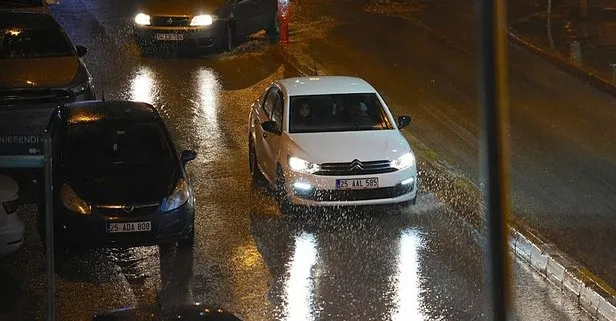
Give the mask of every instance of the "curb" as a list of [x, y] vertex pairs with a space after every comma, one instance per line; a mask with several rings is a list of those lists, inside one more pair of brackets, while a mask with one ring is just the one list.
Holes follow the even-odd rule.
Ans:
[[510, 28], [508, 34], [510, 39], [516, 44], [536, 54], [545, 60], [557, 66], [566, 72], [589, 84], [598, 89], [616, 97], [616, 85], [598, 75], [598, 73], [583, 67], [572, 64], [569, 60], [562, 56], [545, 49], [535, 44], [529, 39], [527, 37], [523, 36], [512, 28]]
[[[616, 291], [585, 268], [544, 238], [537, 232], [518, 218], [514, 218], [508, 225], [510, 231], [509, 246], [514, 253], [561, 290], [570, 298], [576, 302], [594, 318], [604, 321], [616, 321]], [[439, 182], [434, 186], [452, 186], [456, 193], [446, 189], [432, 191], [444, 199], [456, 212], [473, 214], [462, 217], [468, 222], [477, 228], [485, 219], [480, 211], [468, 209], [476, 205], [467, 200], [478, 199], [479, 189], [467, 179], [454, 174], [436, 160], [428, 157], [421, 157], [427, 166], [420, 170], [425, 175], [424, 180]], [[277, 53], [285, 66], [289, 66], [305, 76], [310, 76], [316, 68], [316, 63], [311, 67], [301, 63], [295, 55], [287, 50], [285, 46], [279, 45], [277, 49]], [[613, 89], [616, 96], [616, 87], [609, 87]], [[438, 172], [439, 176], [433, 173]]]
[[553, 284], [559, 288], [569, 297], [575, 301], [592, 316], [599, 320], [616, 321], [616, 291], [566, 254], [558, 249], [554, 244], [544, 240], [535, 230], [515, 218], [509, 225], [510, 233], [509, 246], [515, 254], [544, 276]]

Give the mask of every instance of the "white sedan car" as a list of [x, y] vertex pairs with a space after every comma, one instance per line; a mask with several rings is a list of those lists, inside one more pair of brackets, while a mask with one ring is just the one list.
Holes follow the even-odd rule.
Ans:
[[17, 182], [10, 177], [2, 174], [0, 174], [0, 256], [8, 255], [18, 250], [23, 243], [24, 225], [15, 212], [16, 212], [18, 204], [18, 187]]
[[282, 204], [288, 205], [325, 206], [353, 206], [387, 204], [415, 204], [417, 192], [417, 171], [414, 153], [399, 130], [410, 123], [410, 116], [393, 117], [379, 93], [367, 82], [358, 78], [335, 76], [326, 77], [292, 78], [278, 81], [269, 87], [251, 107], [249, 131], [249, 160], [253, 182], [258, 184], [264, 180], [275, 188]]

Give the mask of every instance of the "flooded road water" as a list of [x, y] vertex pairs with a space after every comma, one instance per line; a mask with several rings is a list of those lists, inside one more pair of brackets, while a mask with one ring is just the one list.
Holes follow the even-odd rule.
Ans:
[[[84, 320], [97, 311], [125, 306], [170, 306], [181, 303], [213, 304], [227, 309], [246, 320], [480, 320], [485, 318], [489, 303], [483, 292], [482, 237], [431, 194], [421, 193], [417, 205], [408, 209], [381, 207], [358, 210], [322, 210], [303, 213], [281, 213], [269, 190], [252, 190], [247, 159], [247, 122], [250, 105], [273, 80], [296, 75], [294, 71], [285, 69], [275, 54], [275, 48], [261, 39], [253, 40], [229, 54], [199, 58], [176, 56], [145, 58], [138, 56], [128, 34], [118, 33], [130, 17], [119, 18], [113, 14], [124, 9], [103, 7], [109, 2], [66, 0], [53, 10], [73, 38], [83, 40], [90, 50], [86, 61], [95, 79], [98, 92], [104, 90], [106, 99], [130, 99], [152, 103], [163, 115], [179, 149], [195, 149], [200, 156], [187, 167], [196, 195], [196, 240], [193, 249], [181, 249], [171, 246], [124, 249], [93, 250], [63, 262], [57, 269], [57, 299], [59, 320]], [[3, 307], [3, 312], [19, 313], [27, 320], [44, 316], [45, 275], [43, 251], [35, 231], [33, 207], [23, 207], [20, 212], [30, 227], [23, 250], [0, 263], [0, 284], [12, 279], [13, 286], [1, 290], [1, 297], [17, 297], [22, 304]], [[515, 262], [516, 312], [520, 320], [589, 320], [588, 316], [537, 275]], [[84, 24], [92, 28], [76, 28]]]

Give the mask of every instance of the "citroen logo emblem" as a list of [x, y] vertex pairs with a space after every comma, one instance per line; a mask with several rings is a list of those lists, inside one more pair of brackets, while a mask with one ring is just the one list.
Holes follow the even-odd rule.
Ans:
[[128, 205], [124, 205], [122, 209], [125, 213], [130, 213], [134, 210], [134, 206]]
[[350, 170], [361, 170], [362, 168], [362, 163], [358, 160], [356, 159], [351, 162]]

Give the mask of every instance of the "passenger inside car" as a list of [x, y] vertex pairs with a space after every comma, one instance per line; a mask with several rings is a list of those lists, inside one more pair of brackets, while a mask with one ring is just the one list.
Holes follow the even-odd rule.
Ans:
[[291, 98], [291, 106], [290, 129], [291, 133], [313, 132], [344, 131], [370, 130], [381, 129], [390, 129], [392, 128], [377, 97], [370, 94], [340, 94], [338, 95], [322, 95], [295, 97]]
[[299, 107], [295, 109], [298, 111], [294, 114], [296, 114], [296, 121], [298, 125], [311, 126], [315, 125], [315, 114], [312, 110], [310, 105], [307, 101], [303, 101], [303, 102], [298, 103]]

